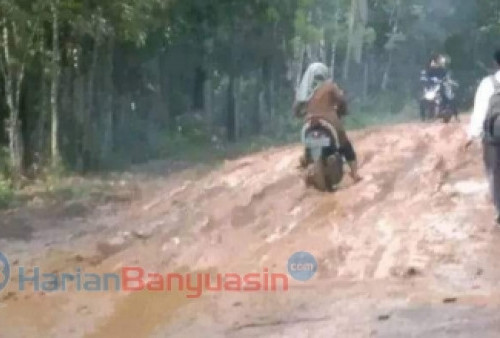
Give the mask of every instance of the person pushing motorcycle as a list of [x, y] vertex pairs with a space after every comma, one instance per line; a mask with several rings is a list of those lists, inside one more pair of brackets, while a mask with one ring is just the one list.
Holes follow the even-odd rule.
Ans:
[[[357, 155], [347, 135], [341, 119], [348, 114], [347, 104], [342, 90], [330, 79], [328, 67], [321, 63], [314, 63], [309, 66], [304, 75], [297, 91], [293, 109], [295, 116], [304, 118], [306, 124], [313, 121], [322, 120], [326, 121], [334, 128], [338, 135], [339, 143], [339, 152], [346, 160], [351, 170], [350, 175], [355, 182], [362, 180], [358, 172]], [[300, 161], [302, 167], [306, 167], [311, 162], [307, 152], [302, 157]]]

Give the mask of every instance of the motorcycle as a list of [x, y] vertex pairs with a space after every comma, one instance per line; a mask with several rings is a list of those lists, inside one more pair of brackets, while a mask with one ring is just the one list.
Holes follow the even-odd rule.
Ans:
[[[442, 119], [444, 123], [449, 123], [453, 115], [458, 120], [458, 112], [455, 106], [455, 98], [453, 88], [454, 87], [458, 86], [458, 84], [451, 80], [441, 80], [435, 77], [431, 78], [424, 77], [421, 79], [424, 85], [423, 94], [420, 103], [421, 121], [437, 119], [435, 118]], [[442, 96], [446, 94], [446, 101]]]
[[339, 151], [339, 140], [338, 135], [334, 127], [328, 122], [322, 119], [318, 119], [307, 122], [302, 129], [302, 142], [305, 148], [306, 185], [312, 185], [321, 191], [331, 191], [342, 181], [344, 174], [343, 165], [344, 163], [343, 158]]

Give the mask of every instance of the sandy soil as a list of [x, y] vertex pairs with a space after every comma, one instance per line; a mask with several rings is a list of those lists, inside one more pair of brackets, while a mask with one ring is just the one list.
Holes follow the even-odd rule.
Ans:
[[[328, 194], [305, 188], [297, 165], [301, 146], [273, 149], [223, 164], [211, 171], [192, 169], [164, 176], [161, 169], [150, 175], [131, 174], [140, 182], [140, 193], [132, 201], [104, 205], [82, 212], [78, 207], [61, 205], [57, 210], [20, 210], [2, 214], [0, 225], [0, 249], [10, 259], [14, 279], [0, 295], [0, 337], [401, 337], [496, 337], [500, 335], [500, 269], [498, 265], [500, 231], [495, 228], [478, 145], [466, 153], [461, 147], [465, 138], [464, 125], [412, 124], [375, 128], [354, 133], [352, 137], [360, 157], [363, 182], [355, 184], [347, 177], [337, 192]], [[289, 279], [289, 290], [250, 292], [203, 292], [201, 297], [192, 300], [184, 291], [144, 292], [79, 292], [72, 287], [66, 292], [17, 291], [17, 267], [23, 266], [32, 273], [35, 266], [48, 273], [74, 273], [78, 268], [88, 273], [120, 272], [123, 266], [140, 266], [148, 271], [164, 273], [263, 273], [287, 273], [287, 260], [297, 251], [311, 252], [319, 263], [318, 271], [311, 281], [301, 282]]]

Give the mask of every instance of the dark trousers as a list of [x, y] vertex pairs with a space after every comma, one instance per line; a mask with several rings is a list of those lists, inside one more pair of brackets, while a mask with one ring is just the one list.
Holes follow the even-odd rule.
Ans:
[[490, 190], [496, 210], [498, 215], [500, 215], [500, 145], [493, 145], [483, 141], [483, 154], [485, 166], [490, 188]]
[[350, 140], [347, 140], [347, 141], [344, 145], [340, 147], [339, 151], [344, 158], [345, 158], [347, 162], [353, 162], [357, 160], [357, 156], [355, 151]]

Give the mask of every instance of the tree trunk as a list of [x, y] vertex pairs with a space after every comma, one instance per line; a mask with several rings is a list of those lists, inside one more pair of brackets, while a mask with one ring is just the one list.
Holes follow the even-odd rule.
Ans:
[[60, 96], [59, 103], [59, 131], [58, 135], [59, 143], [59, 151], [61, 155], [61, 161], [64, 157], [65, 162], [74, 169], [73, 165], [76, 163], [77, 154], [74, 150], [75, 148], [75, 144], [78, 140], [78, 126], [79, 126], [72, 110], [73, 100], [75, 88], [73, 79], [75, 75], [73, 67], [65, 67], [63, 68], [61, 63], [61, 71], [59, 85]]
[[241, 114], [241, 78], [236, 78], [234, 81], [234, 104], [235, 126], [235, 140], [241, 139], [243, 130], [242, 131]]
[[332, 56], [330, 66], [330, 70], [332, 75], [332, 79], [335, 79], [336, 69], [337, 45], [335, 41], [332, 45]]
[[207, 82], [205, 88], [205, 99], [206, 109], [205, 120], [209, 130], [212, 134], [214, 125], [215, 117], [215, 87], [213, 75], [212, 71], [208, 72]]
[[266, 58], [263, 62], [262, 67], [262, 74], [264, 89], [265, 114], [266, 121], [270, 121], [271, 125], [274, 117], [274, 113], [273, 96], [274, 96], [273, 87], [272, 68], [270, 58]]
[[20, 93], [24, 75], [24, 65], [20, 71], [11, 78], [6, 81], [6, 87], [7, 103], [10, 113], [8, 128], [9, 144], [9, 148], [12, 172], [15, 179], [19, 179], [23, 172], [23, 166], [24, 148], [21, 130], [21, 123], [19, 118], [20, 100]]
[[325, 52], [324, 63], [328, 66], [332, 64], [333, 54], [333, 46], [332, 31], [330, 30], [325, 29], [324, 32], [324, 41], [325, 47], [324, 45]]
[[344, 81], [348, 79], [349, 75], [351, 59], [352, 59], [352, 53], [354, 42], [354, 37], [356, 8], [356, 0], [351, 0], [351, 6], [349, 14], [348, 40], [347, 44], [346, 55], [344, 63], [344, 67], [343, 76]]
[[[387, 90], [390, 78], [390, 74], [393, 62], [393, 57], [394, 49], [392, 48], [388, 51], [389, 55], [389, 60], [385, 69], [382, 80], [381, 87], [383, 91]], [[392, 25], [392, 34], [396, 34], [398, 31], [400, 4], [400, 0], [399, 0], [394, 3], [392, 14], [391, 12], [390, 22]]]
[[45, 44], [45, 35], [42, 29], [39, 41], [39, 49], [41, 69], [40, 74], [40, 82], [39, 86], [40, 90], [40, 103], [38, 120], [36, 124], [36, 130], [33, 136], [32, 143], [35, 150], [35, 163], [38, 167], [42, 165], [42, 161], [46, 158], [46, 154], [44, 154], [46, 142], [46, 131], [48, 98], [47, 87], [47, 81], [45, 69], [46, 69]]
[[57, 5], [57, 1], [53, 1], [51, 4], [52, 20], [52, 54], [51, 77], [51, 100], [50, 98], [51, 106], [51, 164], [53, 169], [57, 168], [60, 164], [61, 158], [60, 159], [59, 138], [59, 110], [58, 112], [59, 96], [60, 66], [59, 26], [59, 22]]
[[[23, 173], [23, 166], [24, 148], [21, 127], [21, 123], [19, 118], [20, 108], [20, 97], [22, 84], [24, 77], [24, 70], [25, 66], [23, 60], [17, 60], [18, 64], [12, 59], [11, 52], [11, 41], [15, 41], [17, 37], [11, 37], [11, 33], [9, 29], [7, 20], [4, 17], [2, 31], [3, 53], [1, 62], [4, 79], [5, 98], [9, 112], [9, 117], [7, 125], [7, 133], [9, 141], [9, 152], [11, 173], [15, 182], [18, 182]], [[14, 31], [15, 31], [14, 23], [10, 23]]]
[[381, 90], [385, 91], [387, 90], [390, 78], [390, 73], [392, 66], [392, 64], [393, 54], [391, 50], [389, 53], [389, 60], [385, 69], [382, 79], [381, 86]]
[[261, 125], [261, 116], [263, 108], [261, 97], [260, 81], [260, 77], [256, 77], [256, 79], [254, 87], [254, 101], [255, 103], [251, 121], [252, 121], [252, 132], [257, 135], [261, 133], [262, 126]]
[[159, 93], [161, 102], [160, 106], [162, 110], [161, 113], [161, 120], [167, 127], [171, 128], [174, 124], [170, 115], [169, 104], [169, 97], [170, 93], [169, 88], [169, 79], [168, 77], [169, 73], [167, 67], [167, 63], [166, 52], [162, 51], [158, 58], [159, 84]]
[[79, 73], [79, 70], [76, 70], [73, 80], [73, 86], [74, 90], [73, 93], [72, 108], [73, 112], [74, 120], [77, 124], [75, 127], [76, 132], [74, 136], [75, 138], [74, 143], [75, 149], [76, 167], [78, 171], [82, 172], [84, 169], [84, 132], [86, 111], [85, 104], [85, 99], [86, 95], [85, 88], [85, 77]]
[[236, 142], [236, 121], [235, 86], [235, 77], [232, 71], [229, 76], [229, 80], [227, 92], [227, 112], [226, 125], [227, 135], [228, 141], [232, 142]]
[[331, 44], [331, 53], [330, 66], [330, 70], [332, 75], [332, 79], [335, 79], [336, 69], [337, 47], [338, 43], [339, 31], [339, 15], [340, 11], [338, 7], [335, 9], [333, 36]]
[[369, 64], [367, 63], [365, 63], [364, 68], [364, 73], [363, 92], [363, 98], [366, 100], [368, 96], [369, 77]]
[[296, 59], [296, 65], [295, 84], [295, 88], [298, 88], [303, 75], [305, 70], [306, 61], [306, 49], [305, 45], [300, 47], [299, 48], [299, 54]]
[[114, 128], [113, 123], [113, 66], [114, 42], [114, 37], [110, 36], [107, 41], [105, 62], [104, 69], [104, 76], [103, 91], [104, 97], [102, 110], [103, 116], [103, 132], [100, 159], [101, 163], [105, 164], [109, 163], [109, 157], [112, 151], [113, 145], [113, 132]]
[[[236, 69], [236, 33], [233, 29], [231, 36], [231, 42], [229, 59], [229, 63], [230, 61], [228, 74], [229, 80], [227, 91], [227, 105], [226, 124], [227, 138], [229, 142], [235, 142], [237, 137], [236, 124], [236, 106], [235, 91]], [[232, 21], [232, 25], [234, 29], [234, 24]]]
[[311, 62], [310, 46], [306, 45], [304, 47], [302, 58], [302, 64], [299, 79], [299, 85], [301, 79], [308, 67]]
[[94, 38], [94, 44], [92, 52], [92, 59], [90, 68], [87, 77], [86, 109], [85, 110], [83, 126], [83, 143], [82, 147], [83, 149], [83, 170], [88, 171], [95, 168], [94, 129], [95, 93], [95, 79], [97, 70], [98, 62], [99, 37]]
[[198, 66], [195, 70], [194, 78], [193, 101], [193, 112], [201, 112], [205, 110], [205, 93], [206, 73], [202, 66]]

